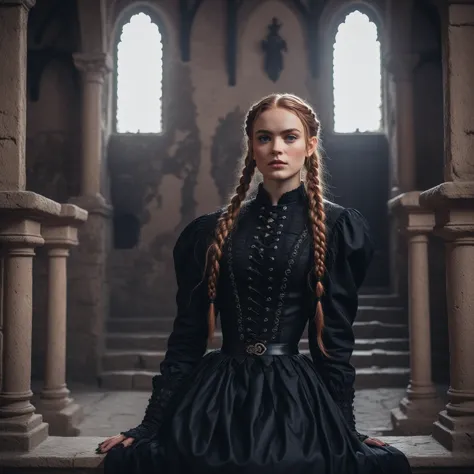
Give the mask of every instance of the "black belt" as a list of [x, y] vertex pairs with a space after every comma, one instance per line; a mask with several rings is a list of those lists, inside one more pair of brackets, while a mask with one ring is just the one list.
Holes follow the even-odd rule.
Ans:
[[221, 349], [221, 352], [230, 355], [254, 355], [258, 356], [267, 355], [273, 356], [286, 355], [295, 355], [299, 353], [298, 346], [297, 344], [280, 343], [268, 343], [257, 342], [250, 344], [240, 343], [228, 344], [224, 344]]

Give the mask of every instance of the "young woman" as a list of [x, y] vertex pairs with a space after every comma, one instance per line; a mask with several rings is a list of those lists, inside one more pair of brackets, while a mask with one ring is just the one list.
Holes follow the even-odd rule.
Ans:
[[[97, 450], [105, 454], [105, 474], [389, 474], [410, 474], [410, 466], [402, 453], [378, 440], [361, 435], [356, 431], [353, 409], [355, 371], [350, 362], [354, 341], [352, 326], [357, 310], [357, 291], [363, 280], [372, 254], [372, 248], [365, 220], [359, 213], [324, 200], [318, 151], [319, 123], [312, 108], [297, 97], [286, 94], [266, 97], [251, 108], [246, 119], [247, 150], [241, 177], [235, 193], [226, 209], [197, 219], [182, 232], [173, 251], [178, 287], [177, 300], [178, 312], [160, 374], [153, 379], [153, 391], [143, 422], [137, 427], [105, 440]], [[223, 341], [222, 349], [205, 355], [208, 337], [212, 337], [217, 314], [221, 322]], [[254, 199], [244, 201], [256, 169], [264, 178]], [[298, 353], [298, 344], [307, 324], [312, 360]]]

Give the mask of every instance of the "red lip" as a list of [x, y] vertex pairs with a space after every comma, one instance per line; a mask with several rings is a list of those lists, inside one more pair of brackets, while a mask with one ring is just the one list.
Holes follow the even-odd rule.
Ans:
[[269, 163], [270, 166], [275, 165], [286, 165], [286, 163], [278, 160], [274, 160], [270, 162]]

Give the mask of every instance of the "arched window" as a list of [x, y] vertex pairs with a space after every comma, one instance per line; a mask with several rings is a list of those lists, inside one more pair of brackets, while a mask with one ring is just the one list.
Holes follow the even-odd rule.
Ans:
[[334, 103], [334, 131], [338, 133], [380, 132], [382, 124], [382, 118], [381, 69], [380, 44], [378, 40], [377, 26], [369, 20], [368, 16], [356, 10], [346, 16], [344, 22], [339, 25], [334, 44], [333, 69]]
[[116, 81], [116, 133], [160, 133], [162, 129], [162, 89], [163, 67], [163, 51], [162, 36], [158, 27], [147, 14], [142, 12], [133, 15], [128, 22], [122, 28], [116, 51], [117, 76]]

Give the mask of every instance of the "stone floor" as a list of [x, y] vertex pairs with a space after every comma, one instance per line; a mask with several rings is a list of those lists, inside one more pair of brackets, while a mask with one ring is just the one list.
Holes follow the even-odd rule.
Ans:
[[[137, 425], [142, 419], [149, 396], [148, 392], [110, 391], [102, 391], [85, 387], [72, 388], [73, 396], [77, 402], [83, 406], [85, 417], [80, 427], [80, 436], [109, 436]], [[394, 388], [374, 389], [356, 391], [355, 410], [358, 431], [373, 436], [378, 436], [391, 429], [390, 418], [390, 410], [396, 407], [405, 393], [405, 389]]]

